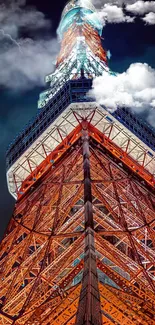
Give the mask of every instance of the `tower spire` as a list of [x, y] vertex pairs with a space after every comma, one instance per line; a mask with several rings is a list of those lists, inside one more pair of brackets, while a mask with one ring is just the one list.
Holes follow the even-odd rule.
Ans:
[[93, 78], [102, 74], [104, 70], [110, 73], [107, 63], [106, 51], [103, 49], [101, 40], [102, 28], [102, 24], [96, 12], [95, 8], [89, 0], [70, 0], [63, 11], [57, 33], [61, 43], [61, 48], [57, 60], [55, 72], [47, 76], [46, 81], [51, 84], [49, 89], [40, 95], [39, 108], [41, 108], [46, 105], [53, 94], [68, 80], [73, 80], [81, 78], [81, 70], [86, 78]]

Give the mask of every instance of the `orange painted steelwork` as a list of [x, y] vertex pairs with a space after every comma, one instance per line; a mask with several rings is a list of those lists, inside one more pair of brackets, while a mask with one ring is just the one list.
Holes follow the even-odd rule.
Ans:
[[83, 36], [86, 44], [91, 50], [93, 55], [94, 55], [99, 58], [100, 58], [101, 61], [107, 62], [106, 53], [102, 46], [101, 39], [97, 31], [93, 29], [91, 25], [85, 23], [81, 26], [80, 26], [75, 23], [64, 33], [64, 36], [61, 45], [61, 49], [59, 55], [57, 59], [57, 66], [66, 60], [72, 52], [74, 47], [77, 43], [77, 40], [79, 36]]
[[[61, 145], [61, 153], [58, 157], [58, 148], [49, 156], [42, 167], [42, 177], [31, 187], [31, 181], [25, 195], [17, 201], [13, 215], [7, 229], [0, 247], [0, 325], [38, 325], [75, 324], [81, 286], [81, 279], [84, 267], [83, 257], [85, 234], [84, 215], [85, 211], [82, 142], [81, 123], [76, 128]], [[97, 267], [99, 271], [99, 287], [103, 324], [114, 324], [155, 325], [155, 259], [154, 255], [155, 241], [155, 195], [151, 186], [147, 188], [140, 181], [142, 177], [139, 171], [139, 177], [135, 178], [129, 163], [131, 162], [128, 156], [123, 164], [116, 146], [89, 123], [88, 124], [89, 135], [90, 165], [94, 227], [93, 231], [97, 258]], [[55, 159], [54, 168], [50, 167], [51, 156]], [[72, 141], [72, 146], [67, 142]]]
[[[64, 133], [58, 125], [51, 128], [50, 135], [45, 130], [46, 137], [39, 137], [39, 153], [32, 145], [30, 155], [35, 157], [35, 164], [23, 154], [22, 172], [15, 164], [13, 178], [16, 188], [17, 200], [13, 214], [0, 245], [0, 325], [151, 325], [155, 325], [155, 179], [144, 167], [146, 151], [141, 165], [127, 153], [131, 141], [127, 134], [124, 151], [109, 138], [116, 123], [112, 121], [108, 125], [109, 135], [100, 132], [93, 124], [98, 118], [98, 128], [108, 116], [104, 114], [102, 108], [90, 103], [81, 107], [75, 103], [68, 108], [69, 116], [63, 121]], [[61, 64], [72, 64], [72, 73], [69, 72], [69, 78], [77, 78], [79, 71], [82, 79], [85, 75], [82, 66], [77, 62], [78, 54], [80, 59], [87, 61], [87, 53], [90, 66], [96, 56], [96, 69], [92, 75], [98, 75], [99, 61], [102, 67], [100, 75], [106, 66], [106, 53], [102, 47], [101, 38], [95, 28], [85, 22], [82, 15], [77, 17], [71, 27], [64, 33], [57, 65], [60, 74], [65, 83], [65, 69], [61, 71]], [[68, 4], [67, 9], [75, 6], [78, 2], [73, 0]], [[52, 140], [51, 147], [55, 149], [51, 152], [47, 142]], [[47, 79], [55, 80], [54, 74]], [[73, 65], [70, 59], [75, 54]], [[87, 72], [90, 79], [89, 64]], [[77, 65], [79, 69], [73, 69]], [[69, 135], [69, 130], [73, 130]], [[56, 148], [56, 143], [60, 143]]]
[[[62, 156], [81, 136], [82, 125], [80, 123], [74, 131], [73, 130], [52, 153], [48, 155], [46, 159], [33, 171], [23, 183], [21, 188], [18, 192], [18, 200], [27, 192], [30, 187], [36, 183], [36, 181], [40, 179], [48, 170], [52, 166], [58, 161], [59, 161]], [[114, 156], [118, 159], [125, 165], [135, 174], [144, 180], [151, 187], [155, 188], [155, 179], [144, 167], [139, 164], [124, 151], [111, 141], [106, 135], [102, 133], [92, 125], [89, 123], [88, 127], [90, 136], [96, 140], [99, 144], [105, 148]]]

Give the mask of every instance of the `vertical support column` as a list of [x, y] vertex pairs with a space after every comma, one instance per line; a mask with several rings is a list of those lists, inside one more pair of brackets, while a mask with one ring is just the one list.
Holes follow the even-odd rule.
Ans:
[[83, 159], [84, 181], [84, 204], [85, 226], [85, 246], [84, 269], [82, 282], [82, 286], [77, 314], [75, 325], [101, 325], [102, 323], [99, 288], [98, 287], [98, 279], [96, 262], [96, 258], [94, 240], [94, 230], [93, 232], [94, 226], [93, 218], [92, 199], [91, 185], [90, 168], [90, 163], [89, 156], [90, 158], [89, 143], [89, 138], [88, 133], [87, 124], [83, 124]]

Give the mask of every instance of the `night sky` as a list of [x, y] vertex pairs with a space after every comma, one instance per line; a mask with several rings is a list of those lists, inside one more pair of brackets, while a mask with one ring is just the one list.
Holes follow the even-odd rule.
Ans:
[[[43, 89], [40, 85], [28, 90], [22, 90], [12, 91], [5, 87], [1, 87], [0, 92], [0, 178], [1, 182], [0, 197], [0, 235], [1, 237], [12, 214], [15, 201], [8, 192], [6, 183], [5, 160], [5, 153], [8, 146], [12, 140], [37, 111], [37, 102], [39, 94]], [[135, 23], [131, 23], [109, 24], [104, 27], [103, 32], [104, 41], [103, 44], [106, 49], [110, 49], [112, 56], [110, 63], [110, 67], [113, 71], [122, 72], [128, 68], [130, 64], [138, 62], [147, 63], [155, 69], [155, 25], [146, 25], [137, 17]], [[51, 37], [56, 37], [56, 31], [62, 10], [66, 2], [65, 0], [53, 1], [46, 0], [42, 1], [36, 0], [28, 0], [25, 6], [35, 6], [40, 11], [44, 13], [46, 17], [52, 21], [52, 26], [50, 30]]]

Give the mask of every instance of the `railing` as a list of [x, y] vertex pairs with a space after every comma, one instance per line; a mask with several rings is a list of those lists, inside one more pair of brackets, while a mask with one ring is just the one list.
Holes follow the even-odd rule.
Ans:
[[[53, 123], [56, 118], [63, 112], [68, 105], [74, 102], [91, 102], [96, 100], [91, 98], [87, 97], [87, 92], [91, 89], [92, 85], [92, 80], [83, 78], [76, 80], [70, 80], [54, 95], [50, 101], [44, 108], [40, 109], [36, 115], [25, 127], [18, 135], [15, 140], [11, 143], [7, 151], [6, 156], [6, 165], [7, 171], [13, 164], [31, 145], [45, 130], [49, 125]], [[155, 150], [155, 130], [150, 128], [141, 120], [127, 108], [120, 108], [112, 114], [113, 116], [130, 130], [152, 149]]]
[[90, 99], [86, 98], [86, 94], [92, 85], [92, 79], [82, 79], [80, 80], [72, 81], [68, 81], [58, 92], [50, 101], [44, 108], [40, 109], [39, 113], [32, 119], [18, 135], [15, 140], [11, 143], [7, 151], [6, 156], [6, 166], [8, 171], [10, 167], [30, 146], [45, 130], [65, 109], [69, 104], [73, 102], [77, 102], [90, 101]]

